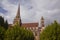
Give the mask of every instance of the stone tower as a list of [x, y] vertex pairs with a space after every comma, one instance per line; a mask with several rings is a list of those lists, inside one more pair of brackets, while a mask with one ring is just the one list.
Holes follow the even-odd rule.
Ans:
[[44, 27], [44, 19], [42, 15], [41, 20], [41, 27]]
[[44, 30], [45, 26], [44, 23], [44, 19], [42, 15], [41, 20], [41, 29], [40, 33]]
[[14, 25], [18, 24], [20, 27], [22, 23], [21, 22], [20, 11], [20, 4], [19, 2], [17, 13], [15, 18], [13, 22]]

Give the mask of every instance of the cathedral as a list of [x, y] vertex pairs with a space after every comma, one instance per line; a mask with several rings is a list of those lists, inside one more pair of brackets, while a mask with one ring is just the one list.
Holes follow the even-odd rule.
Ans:
[[44, 19], [42, 15], [40, 25], [42, 26], [39, 27], [38, 25], [40, 24], [38, 22], [30, 23], [23, 23], [21, 22], [20, 9], [20, 5], [19, 3], [16, 15], [14, 19], [13, 24], [14, 25], [18, 24], [19, 26], [25, 28], [23, 29], [31, 30], [36, 38], [38, 40], [39, 36], [39, 34], [43, 31], [44, 27]]

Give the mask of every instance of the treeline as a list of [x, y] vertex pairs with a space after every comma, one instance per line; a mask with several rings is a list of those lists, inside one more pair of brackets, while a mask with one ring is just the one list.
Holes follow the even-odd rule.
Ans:
[[8, 24], [7, 26], [8, 22], [3, 20], [5, 19], [4, 18], [0, 16], [0, 40], [34, 40], [34, 36], [32, 32], [33, 31], [27, 30], [17, 25], [13, 26], [11, 27], [13, 28], [8, 28]]
[[44, 32], [40, 33], [40, 40], [60, 40], [60, 25], [57, 21], [53, 21], [55, 22], [50, 24], [51, 25], [46, 26], [46, 28], [42, 31]]

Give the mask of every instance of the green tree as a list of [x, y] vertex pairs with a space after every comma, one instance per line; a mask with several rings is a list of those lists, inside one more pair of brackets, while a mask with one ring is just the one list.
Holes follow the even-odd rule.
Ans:
[[4, 40], [4, 36], [5, 30], [4, 28], [0, 26], [0, 40]]
[[16, 25], [14, 26], [12, 27], [14, 28], [11, 28], [6, 31], [4, 40], [34, 40], [34, 36], [32, 32], [29, 30], [27, 30], [23, 28]]
[[52, 22], [52, 24], [47, 26], [43, 31], [44, 32], [40, 33], [40, 40], [60, 40], [60, 24], [58, 24], [55, 20], [53, 24]]
[[4, 29], [8, 29], [8, 23], [6, 19], [6, 22], [2, 16], [0, 16], [0, 26], [6, 28]]
[[4, 23], [4, 28], [7, 29], [8, 29], [8, 24], [7, 19]]
[[0, 26], [4, 27], [4, 19], [1, 15], [0, 18]]

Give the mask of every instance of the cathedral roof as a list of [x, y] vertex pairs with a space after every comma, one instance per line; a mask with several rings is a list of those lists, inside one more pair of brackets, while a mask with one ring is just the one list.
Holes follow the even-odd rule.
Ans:
[[38, 23], [22, 23], [22, 27], [38, 27]]

